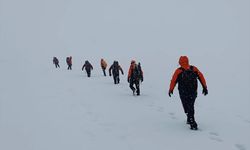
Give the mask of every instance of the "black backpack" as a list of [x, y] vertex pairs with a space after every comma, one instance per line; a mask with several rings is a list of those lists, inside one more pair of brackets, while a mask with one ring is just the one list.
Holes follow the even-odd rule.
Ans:
[[56, 65], [57, 64], [59, 63], [59, 60], [55, 57], [54, 56], [53, 61]]
[[132, 75], [134, 79], [138, 80], [142, 78], [142, 74], [141, 67], [139, 65], [135, 65], [135, 69], [134, 67]]
[[91, 64], [87, 61], [86, 60], [85, 65], [86, 70], [89, 70], [90, 71], [92, 67], [91, 68]]
[[118, 75], [119, 73], [119, 65], [118, 61], [114, 61], [113, 66], [112, 70], [113, 68], [113, 75]]
[[179, 74], [179, 75], [177, 79], [178, 87], [180, 94], [193, 94], [197, 92], [197, 88], [198, 84], [197, 80], [198, 76], [196, 72], [192, 69], [195, 67], [191, 66], [190, 67], [190, 68], [186, 70], [184, 68], [180, 67], [179, 69], [183, 71]]
[[69, 64], [69, 62], [70, 58], [68, 56], [66, 59], [67, 64]]

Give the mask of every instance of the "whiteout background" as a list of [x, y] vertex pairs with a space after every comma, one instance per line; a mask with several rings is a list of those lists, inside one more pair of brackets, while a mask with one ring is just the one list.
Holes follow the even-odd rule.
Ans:
[[[250, 0], [230, 0], [191, 1], [179, 0], [171, 1], [167, 0], [129, 0], [125, 1], [115, 0], [74, 0], [70, 1], [62, 0], [0, 0], [0, 66], [1, 70], [0, 81], [0, 149], [5, 150], [92, 150], [106, 149], [111, 150], [163, 150], [167, 149], [178, 150], [186, 149], [201, 150], [221, 149], [234, 150], [249, 150], [250, 128], [250, 29]], [[200, 129], [192, 132], [185, 123], [185, 118], [176, 87], [173, 98], [169, 98], [167, 94], [172, 73], [178, 66], [178, 60], [181, 55], [187, 55], [190, 59], [190, 63], [196, 66], [203, 72], [208, 84], [209, 95], [205, 97], [201, 94], [201, 87], [196, 103], [196, 118]], [[145, 79], [141, 87], [141, 96], [133, 97], [126, 81], [129, 64], [131, 59], [141, 62], [144, 71]], [[103, 77], [99, 63], [101, 58], [106, 59], [109, 65], [115, 60], [119, 61], [125, 72], [121, 79], [121, 84], [115, 86], [111, 77]], [[94, 66], [91, 78], [87, 78], [85, 72], [81, 72], [81, 68], [85, 60], [89, 60]], [[67, 71], [65, 61], [67, 56], [73, 56], [73, 71]], [[52, 56], [57, 56], [60, 61], [61, 68], [56, 70], [52, 64]]]

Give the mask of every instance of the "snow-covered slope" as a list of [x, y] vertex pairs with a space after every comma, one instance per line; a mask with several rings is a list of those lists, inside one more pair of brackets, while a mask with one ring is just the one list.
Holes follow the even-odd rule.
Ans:
[[[0, 66], [1, 70], [0, 83], [0, 150], [98, 150], [102, 149], [113, 150], [163, 150], [167, 149], [178, 150], [186, 149], [201, 150], [220, 149], [233, 150], [249, 150], [250, 128], [250, 42], [250, 2], [242, 0], [235, 1], [221, 0], [199, 1], [195, 0], [191, 1], [180, 0], [174, 1], [165, 1], [161, 0], [151, 1], [134, 0], [120, 1], [109, 0], [105, 1], [97, 0], [88, 1], [30, 0], [0, 0]], [[176, 88], [172, 99], [167, 96], [170, 80], [173, 72], [178, 66], [178, 60], [180, 55], [189, 55], [190, 63], [198, 67], [203, 73], [207, 81], [209, 93], [205, 98], [201, 93], [201, 87], [196, 103], [196, 118], [199, 125], [199, 131], [191, 131], [185, 123], [185, 118]], [[126, 80], [129, 65], [131, 58], [141, 62], [144, 73], [144, 81], [141, 86], [141, 96], [137, 97], [133, 96]], [[121, 84], [115, 86], [111, 77], [103, 77], [99, 63], [101, 58], [106, 59], [109, 65], [115, 60], [119, 61], [125, 73], [121, 78]], [[94, 65], [93, 76], [89, 79], [81, 69], [83, 62], [87, 59]], [[73, 71], [67, 71], [65, 61], [66, 56], [73, 56]], [[52, 56], [58, 56], [61, 68], [56, 70], [52, 63]]]

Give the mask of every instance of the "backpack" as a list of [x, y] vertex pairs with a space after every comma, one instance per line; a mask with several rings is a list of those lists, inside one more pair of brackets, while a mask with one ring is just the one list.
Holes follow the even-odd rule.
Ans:
[[192, 94], [197, 92], [197, 87], [198, 83], [197, 80], [198, 76], [196, 72], [194, 72], [193, 68], [195, 67], [191, 66], [190, 67], [190, 68], [186, 70], [184, 68], [180, 67], [179, 69], [183, 71], [179, 74], [179, 75], [177, 79], [178, 87], [180, 93], [183, 94]]
[[67, 64], [69, 64], [70, 58], [68, 56], [66, 59]]
[[119, 66], [118, 61], [114, 61], [113, 66], [112, 70], [113, 68], [113, 75], [118, 75], [119, 73]]
[[132, 77], [136, 80], [138, 80], [142, 78], [142, 72], [140, 66], [139, 67], [136, 63], [134, 70], [133, 68]]
[[92, 67], [91, 68], [91, 64], [88, 62], [86, 62], [85, 65], [86, 70], [90, 71]]
[[53, 61], [56, 65], [57, 64], [59, 63], [59, 60], [55, 57], [54, 56]]

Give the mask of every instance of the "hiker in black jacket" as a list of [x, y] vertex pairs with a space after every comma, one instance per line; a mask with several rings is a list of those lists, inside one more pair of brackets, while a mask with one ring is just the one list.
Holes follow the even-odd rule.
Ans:
[[[119, 84], [120, 80], [119, 75], [119, 71], [121, 71], [122, 75], [124, 74], [122, 69], [118, 62], [119, 61], [114, 61], [112, 65], [110, 66], [109, 70], [109, 74], [110, 76], [113, 75], [114, 83], [115, 84]], [[112, 75], [111, 73], [112, 70]]]
[[88, 60], [86, 60], [84, 66], [83, 64], [82, 71], [83, 71], [85, 67], [86, 73], [87, 71], [87, 76], [90, 77], [91, 75], [91, 70], [93, 70], [93, 67]]
[[58, 68], [59, 67], [60, 69], [59, 63], [59, 59], [58, 61], [57, 57], [53, 57], [53, 64], [55, 64], [55, 67]]

